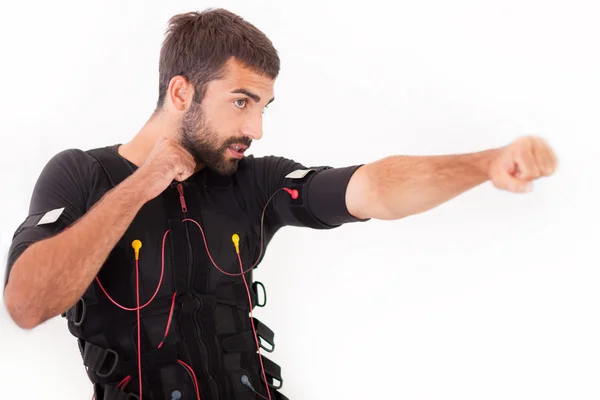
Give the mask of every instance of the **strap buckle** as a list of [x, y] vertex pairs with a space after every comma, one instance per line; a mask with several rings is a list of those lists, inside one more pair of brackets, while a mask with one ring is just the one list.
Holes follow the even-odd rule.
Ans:
[[[256, 352], [256, 340], [252, 331], [250, 330], [223, 338], [221, 343], [225, 351], [230, 352]], [[272, 353], [275, 348], [273, 331], [257, 319], [253, 317], [254, 324], [260, 347], [267, 352]], [[265, 343], [269, 345], [271, 347], [266, 347]]]
[[81, 339], [78, 339], [79, 348], [83, 358], [83, 363], [88, 369], [90, 371], [94, 372], [99, 378], [107, 378], [115, 372], [119, 363], [119, 356], [114, 350], [102, 348], [90, 342], [86, 342]]
[[[274, 338], [274, 332], [268, 327], [257, 319], [253, 318], [257, 334], [259, 338], [259, 343], [261, 348], [270, 353], [274, 351], [275, 347]], [[263, 341], [270, 345], [270, 349], [264, 346]]]
[[65, 318], [69, 321], [73, 322], [74, 325], [78, 327], [82, 324], [85, 319], [86, 315], [86, 302], [81, 297], [76, 304], [60, 315]]
[[262, 359], [265, 373], [267, 376], [268, 385], [274, 389], [279, 390], [283, 385], [283, 380], [281, 376], [281, 367], [277, 364], [266, 357], [262, 355]]
[[[262, 283], [258, 281], [254, 281], [252, 285], [252, 289], [254, 293], [255, 297], [255, 306], [259, 307], [263, 307], [266, 305], [267, 299], [266, 289]], [[262, 304], [258, 302], [260, 297], [258, 291], [259, 290], [257, 290], [259, 286], [261, 287], [263, 295], [264, 300]]]

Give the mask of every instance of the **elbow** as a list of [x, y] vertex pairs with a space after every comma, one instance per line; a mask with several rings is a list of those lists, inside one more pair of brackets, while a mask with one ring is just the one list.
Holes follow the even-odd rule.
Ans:
[[24, 296], [20, 294], [18, 290], [12, 287], [9, 282], [5, 289], [4, 298], [5, 307], [12, 321], [20, 328], [24, 330], [31, 330], [37, 327], [43, 322], [41, 316], [34, 312], [35, 308], [30, 306]]
[[17, 326], [23, 330], [32, 330], [41, 324], [38, 320], [30, 318], [13, 318], [13, 320]]

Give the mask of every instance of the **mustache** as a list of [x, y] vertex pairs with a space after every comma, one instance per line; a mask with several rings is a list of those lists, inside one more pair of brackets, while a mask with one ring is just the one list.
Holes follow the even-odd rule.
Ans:
[[252, 145], [252, 140], [245, 136], [243, 137], [232, 137], [228, 139], [223, 143], [223, 147], [229, 147], [230, 145], [237, 144], [241, 144], [247, 146], [248, 148]]

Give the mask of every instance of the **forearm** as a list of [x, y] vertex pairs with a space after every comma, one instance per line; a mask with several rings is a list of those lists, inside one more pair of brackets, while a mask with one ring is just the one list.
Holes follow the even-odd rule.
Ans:
[[140, 180], [132, 176], [110, 191], [69, 229], [59, 234], [31, 245], [16, 261], [11, 271], [10, 278], [5, 290], [5, 297], [7, 309], [17, 324], [24, 328], [31, 328], [65, 311], [76, 302], [91, 283], [111, 251], [122, 236], [143, 204], [142, 188]]
[[498, 155], [501, 149], [494, 149], [470, 154], [431, 156], [391, 156], [364, 166], [357, 171], [357, 177], [354, 189], [349, 186], [348, 191], [356, 200], [349, 199], [349, 208], [352, 207], [357, 217], [393, 220], [427, 211], [488, 180], [489, 165]]

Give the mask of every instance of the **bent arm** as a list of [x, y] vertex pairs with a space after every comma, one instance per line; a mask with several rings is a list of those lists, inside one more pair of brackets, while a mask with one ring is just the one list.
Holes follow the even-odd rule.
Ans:
[[110, 191], [73, 225], [68, 230], [33, 244], [22, 253], [13, 265], [4, 294], [6, 307], [11, 317], [20, 328], [31, 329], [51, 318], [62, 313], [72, 306], [81, 297], [96, 275], [106, 259], [145, 201], [140, 194], [143, 187], [140, 179], [133, 175]]
[[363, 166], [357, 170], [348, 183], [346, 194], [346, 202], [349, 212], [356, 217], [363, 219], [371, 218], [385, 220], [395, 220], [427, 211], [490, 179], [488, 173], [491, 162], [498, 157], [502, 149], [491, 149], [485, 151], [467, 154], [434, 156], [391, 156]]

